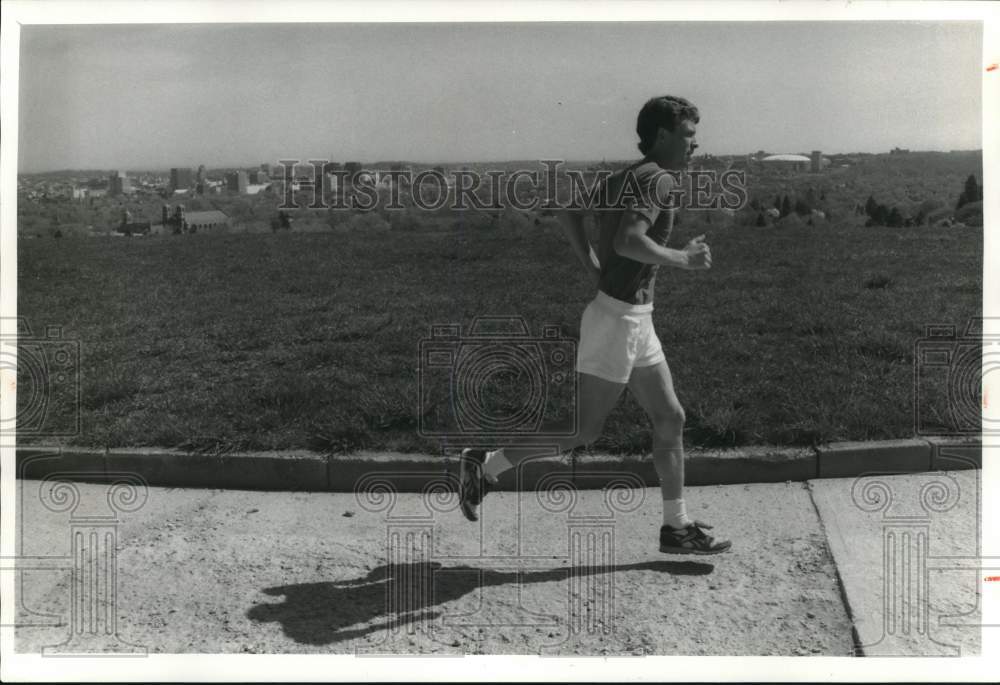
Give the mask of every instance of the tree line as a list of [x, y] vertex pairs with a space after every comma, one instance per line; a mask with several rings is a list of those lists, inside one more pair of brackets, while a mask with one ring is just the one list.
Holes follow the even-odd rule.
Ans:
[[[892, 228], [922, 225], [938, 215], [940, 203], [926, 202], [922, 203], [915, 214], [907, 215], [896, 206], [888, 206], [877, 201], [871, 194], [865, 203], [864, 210], [868, 218], [865, 226], [883, 226]], [[974, 174], [970, 174], [964, 184], [963, 189], [956, 202], [955, 209], [957, 211], [967, 206], [982, 202], [983, 191]]]

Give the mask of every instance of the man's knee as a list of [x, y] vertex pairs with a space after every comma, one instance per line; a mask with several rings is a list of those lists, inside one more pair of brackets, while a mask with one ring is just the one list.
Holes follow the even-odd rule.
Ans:
[[673, 405], [666, 405], [658, 410], [653, 417], [654, 431], [660, 434], [668, 435], [672, 435], [682, 431], [686, 419], [686, 415], [682, 406], [677, 404]]

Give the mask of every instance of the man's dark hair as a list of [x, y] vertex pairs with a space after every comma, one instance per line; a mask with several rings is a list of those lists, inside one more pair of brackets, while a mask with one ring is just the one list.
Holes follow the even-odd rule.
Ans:
[[636, 131], [640, 139], [638, 147], [642, 154], [647, 154], [655, 142], [659, 128], [663, 127], [672, 132], [681, 121], [688, 120], [698, 124], [700, 115], [696, 106], [682, 97], [666, 95], [649, 99], [640, 110], [637, 121]]

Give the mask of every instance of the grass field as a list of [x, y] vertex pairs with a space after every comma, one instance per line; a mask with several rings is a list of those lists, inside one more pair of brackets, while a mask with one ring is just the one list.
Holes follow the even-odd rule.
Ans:
[[[81, 343], [81, 433], [68, 442], [91, 446], [156, 446], [211, 450], [306, 448], [335, 452], [365, 448], [437, 452], [440, 444], [417, 434], [421, 405], [417, 391], [418, 346], [433, 324], [454, 322], [466, 327], [481, 315], [522, 315], [536, 335], [544, 324], [557, 324], [570, 340], [578, 335], [579, 316], [593, 292], [558, 229], [547, 219], [541, 225], [414, 232], [382, 231], [19, 241], [19, 311], [36, 329], [55, 324]], [[687, 416], [686, 445], [809, 444], [831, 440], [906, 437], [913, 435], [913, 350], [927, 323], [963, 324], [982, 312], [982, 229], [945, 230], [926, 226], [901, 229], [863, 228], [854, 221], [814, 227], [707, 226], [714, 264], [708, 273], [662, 269], [657, 284], [655, 320]], [[630, 396], [611, 415], [597, 450], [633, 453], [651, 449], [647, 419]], [[707, 227], [689, 221], [676, 228], [670, 246], [679, 247]], [[50, 411], [73, 411], [65, 404]]]

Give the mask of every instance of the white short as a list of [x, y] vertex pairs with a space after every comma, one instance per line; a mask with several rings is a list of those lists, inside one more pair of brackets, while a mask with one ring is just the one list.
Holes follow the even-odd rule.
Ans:
[[593, 375], [613, 382], [628, 383], [633, 368], [656, 365], [665, 359], [660, 342], [653, 328], [652, 319], [653, 303], [634, 305], [611, 297], [600, 290], [596, 298], [587, 306], [582, 317], [579, 344], [577, 354], [577, 371]]

